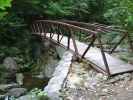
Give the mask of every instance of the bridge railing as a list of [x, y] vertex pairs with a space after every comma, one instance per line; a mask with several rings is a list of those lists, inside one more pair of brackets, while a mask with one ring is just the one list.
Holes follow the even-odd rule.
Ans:
[[[91, 63], [99, 68], [98, 70], [99, 70], [105, 73], [106, 72], [109, 76], [110, 74], [110, 73], [107, 61], [105, 55], [102, 45], [100, 38], [100, 36], [97, 31], [90, 30], [76, 26], [69, 24], [57, 21], [45, 20], [37, 20], [39, 21], [34, 21], [31, 26], [32, 33], [38, 35], [42, 36], [49, 39], [54, 42], [61, 46], [69, 51], [70, 51], [76, 55], [80, 58], [84, 58], [86, 54], [90, 48], [93, 44], [96, 39], [97, 39], [98, 43], [98, 44], [100, 48], [101, 53], [105, 67], [106, 70], [105, 70], [101, 68], [97, 65], [96, 66], [93, 62], [89, 62]], [[93, 35], [93, 37], [90, 42], [88, 46], [85, 51], [83, 51], [82, 55], [80, 52], [79, 54], [78, 48], [76, 42], [76, 37], [78, 32], [87, 33], [85, 34]], [[68, 36], [66, 45], [62, 44], [63, 38]], [[70, 47], [70, 46], [73, 42], [73, 49], [71, 48]], [[53, 37], [57, 36], [56, 37], [56, 38]], [[72, 42], [70, 42], [71, 40]]]
[[[109, 40], [110, 37], [112, 37], [114, 31], [114, 33], [116, 33], [116, 34], [114, 34], [115, 35], [115, 37], [111, 38], [114, 39], [115, 37], [117, 38], [117, 42], [116, 43], [114, 43], [113, 47], [111, 49], [109, 52], [110, 55], [117, 47], [127, 37], [128, 42], [133, 53], [133, 45], [132, 45], [131, 39], [130, 39], [130, 36], [129, 36], [128, 32], [123, 30], [120, 30], [120, 29], [115, 29], [112, 27], [106, 25], [103, 25], [103, 24], [90, 24], [90, 23], [85, 23], [85, 22], [76, 22], [76, 21], [69, 21], [69, 20], [60, 20], [62, 22], [68, 23], [76, 26], [83, 27], [87, 29], [89, 29], [98, 32], [100, 34], [100, 37], [101, 37], [101, 34], [100, 33], [104, 34], [104, 35], [106, 35], [110, 33], [110, 35], [109, 38], [107, 38], [105, 37], [105, 41], [109, 41], [109, 43], [111, 42]], [[79, 40], [82, 41], [83, 39], [86, 39], [86, 38], [91, 36], [85, 35], [85, 38], [82, 39], [81, 36], [82, 35], [82, 32], [79, 33]], [[121, 35], [120, 37], [118, 37], [118, 38], [116, 36]], [[93, 38], [93, 35], [92, 38]], [[106, 44], [107, 44], [107, 43]]]
[[[53, 41], [56, 42], [56, 43], [61, 45], [61, 42], [64, 36], [68, 37], [68, 41], [66, 50], [67, 49], [71, 49], [69, 48], [70, 46], [70, 38], [72, 39], [74, 46], [75, 51], [71, 50], [74, 52], [79, 55], [78, 52], [78, 51], [75, 40], [76, 40], [76, 31], [74, 30], [79, 30], [88, 34], [93, 34], [95, 36], [95, 40], [99, 35], [98, 36], [97, 32], [90, 30], [85, 29], [83, 28], [68, 24], [60, 22], [48, 20], [40, 20], [33, 22], [34, 23], [30, 26], [33, 28], [31, 28], [33, 33], [38, 35], [42, 35], [47, 38], [48, 38]], [[54, 33], [55, 34], [57, 34], [57, 40], [53, 40]], [[50, 35], [51, 36], [47, 36], [48, 32]], [[84, 57], [85, 53], [84, 55], [81, 56]]]

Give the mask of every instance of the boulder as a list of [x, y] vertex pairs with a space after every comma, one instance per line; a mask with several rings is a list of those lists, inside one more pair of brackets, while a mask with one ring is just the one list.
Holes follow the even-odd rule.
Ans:
[[124, 82], [127, 82], [131, 80], [131, 77], [125, 77], [124, 80]]
[[103, 80], [106, 81], [108, 80], [109, 76], [103, 76]]
[[17, 73], [16, 76], [16, 80], [19, 85], [23, 85], [24, 75], [21, 73]]
[[49, 50], [51, 44], [49, 43], [51, 42], [45, 42], [44, 44], [43, 42], [44, 48], [44, 50], [47, 50], [45, 51]]
[[45, 77], [51, 78], [53, 73], [54, 73], [54, 71], [58, 64], [58, 61], [54, 59], [52, 58], [54, 57], [50, 57], [48, 61], [48, 64], [46, 65], [44, 73], [45, 73]]
[[95, 88], [93, 86], [94, 82], [95, 83], [93, 79], [93, 78], [88, 77], [85, 82], [84, 84], [86, 88], [89, 88], [95, 90]]
[[49, 97], [50, 100], [60, 100], [59, 97], [60, 99], [61, 93], [62, 92], [56, 91], [52, 91], [48, 93]]
[[113, 78], [111, 79], [109, 79], [107, 83], [113, 83], [117, 81]]
[[4, 91], [18, 86], [18, 84], [14, 83], [12, 84], [10, 84], [0, 85], [0, 90]]
[[115, 76], [114, 78], [117, 82], [118, 80], [119, 82], [120, 78], [119, 76]]
[[58, 59], [58, 54], [55, 52], [53, 55], [54, 60], [55, 59]]
[[40, 74], [34, 77], [40, 78], [44, 78], [45, 77], [43, 72], [40, 72]]
[[67, 50], [66, 50], [60, 46], [56, 46], [56, 51], [58, 54], [61, 59], [63, 55]]
[[19, 54], [20, 52], [20, 50], [19, 49], [15, 47], [11, 47], [12, 51], [13, 49], [14, 54]]
[[8, 92], [10, 96], [13, 96], [17, 98], [21, 96], [22, 95], [26, 94], [27, 93], [27, 89], [25, 88], [12, 88], [14, 89], [10, 89]]
[[32, 52], [33, 50], [33, 56], [34, 58], [38, 58], [42, 53], [44, 49], [42, 44], [36, 44], [33, 48]]
[[6, 57], [3, 63], [4, 66], [12, 75], [20, 70], [17, 64], [11, 57], [7, 57], [7, 59]]
[[102, 79], [103, 78], [103, 74], [101, 73], [97, 73], [96, 77], [99, 79]]

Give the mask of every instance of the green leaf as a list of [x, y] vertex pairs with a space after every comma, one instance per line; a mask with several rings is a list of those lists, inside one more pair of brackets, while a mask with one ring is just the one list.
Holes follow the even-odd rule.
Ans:
[[0, 15], [0, 20], [2, 20], [5, 14], [9, 13], [7, 12], [1, 12]]
[[3, 10], [5, 10], [5, 7], [11, 7], [11, 1], [13, 0], [0, 0], [0, 8]]

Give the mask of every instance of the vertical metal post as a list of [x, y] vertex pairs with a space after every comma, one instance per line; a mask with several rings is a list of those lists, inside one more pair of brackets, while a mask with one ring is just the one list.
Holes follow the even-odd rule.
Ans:
[[34, 29], [35, 30], [34, 34], [37, 34], [37, 29], [36, 31], [35, 23], [33, 23]]
[[43, 30], [41, 21], [39, 22], [40, 24], [40, 29], [42, 35], [43, 31]]
[[37, 28], [40, 35], [41, 35], [40, 28], [39, 30], [38, 22], [36, 22]]
[[30, 26], [31, 29], [31, 32], [34, 34], [33, 24], [31, 24], [31, 28]]
[[70, 36], [71, 38], [70, 33], [70, 28], [68, 26], [68, 32], [69, 30], [68, 36], [68, 40], [67, 47], [68, 51], [70, 47]]
[[71, 36], [75, 50], [75, 52], [78, 56], [78, 51], [76, 43], [74, 37], [73, 33], [71, 28], [69, 26]]
[[79, 32], [79, 41], [81, 41], [81, 29]]
[[57, 24], [57, 41], [59, 44], [59, 24]]
[[101, 52], [103, 59], [106, 69], [108, 75], [110, 75], [110, 71], [108, 65], [104, 51], [102, 45], [99, 34], [97, 32], [96, 36], [97, 36], [98, 43], [100, 47]]
[[128, 40], [128, 41], [130, 45], [132, 51], [133, 53], [133, 46], [129, 35], [128, 32], [126, 33]]

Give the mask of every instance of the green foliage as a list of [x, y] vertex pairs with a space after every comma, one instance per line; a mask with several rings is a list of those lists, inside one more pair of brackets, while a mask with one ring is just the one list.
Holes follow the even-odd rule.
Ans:
[[104, 14], [104, 16], [107, 20], [108, 22], [117, 27], [127, 30], [128, 30], [131, 34], [133, 30], [132, 25], [133, 27], [133, 2], [130, 0], [108, 0], [107, 4], [108, 8], [107, 12]]
[[[10, 12], [1, 20], [0, 27], [0, 42], [5, 44], [5, 43], [9, 45], [14, 43], [19, 40], [19, 36], [20, 38], [24, 32], [22, 31], [26, 28], [28, 28], [32, 21], [39, 19], [47, 19], [58, 20], [56, 19], [63, 20], [61, 19], [75, 20], [84, 21], [82, 20], [89, 21], [93, 21], [97, 20], [101, 21], [101, 17], [98, 15], [103, 15], [98, 13], [100, 13], [103, 12], [104, 0], [82, 0], [78, 1], [72, 0], [55, 0], [57, 1], [51, 0], [53, 1], [47, 0], [14, 0], [11, 2], [12, 6], [9, 10], [9, 8], [5, 9], [6, 12]], [[10, 0], [5, 0], [8, 1], [12, 1]], [[95, 16], [92, 16], [93, 15]]]
[[[72, 1], [70, 0], [69, 2], [68, 0], [66, 1], [52, 2], [54, 1], [49, 2], [49, 9], [45, 12], [49, 15], [51, 15], [51, 19], [59, 19], [64, 17], [65, 16], [69, 16], [74, 14], [70, 11], [72, 11]], [[68, 6], [69, 5], [71, 6]]]
[[12, 96], [8, 99], [11, 100], [19, 100], [13, 96]]
[[103, 35], [104, 34], [100, 34], [103, 36], [101, 36], [101, 40], [103, 44], [109, 44], [107, 45], [117, 44], [115, 43], [119, 42], [120, 38], [121, 40], [121, 35], [124, 35], [117, 32], [108, 31], [107, 34]]
[[5, 95], [2, 95], [0, 92], [0, 99], [3, 100], [5, 97]]
[[129, 60], [130, 59], [124, 56], [120, 56], [119, 59], [124, 60], [122, 61], [128, 62]]
[[35, 98], [36, 97], [40, 99], [38, 100], [48, 100], [48, 93], [44, 91], [42, 91], [42, 90], [37, 88], [33, 88], [30, 92], [30, 98]]
[[1, 8], [2, 12], [0, 12], [0, 20], [2, 20], [5, 14], [9, 13], [4, 11], [7, 9], [5, 8], [7, 7], [11, 7], [11, 1], [13, 0], [0, 0], [0, 10]]
[[5, 10], [5, 7], [11, 7], [11, 3], [9, 3], [13, 0], [1, 0], [0, 3], [0, 8], [3, 10]]
[[84, 73], [85, 72], [81, 72], [80, 70], [75, 73], [78, 75], [83, 75]]
[[0, 55], [4, 55], [5, 51], [7, 48], [8, 47], [4, 45], [0, 45], [0, 51], [1, 51]]
[[0, 77], [0, 83], [3, 83], [5, 79], [9, 77], [10, 76], [8, 72], [4, 71], [3, 70], [3, 65], [0, 64], [0, 75], [1, 79]]
[[86, 21], [89, 17], [89, 22], [95, 22], [104, 23], [103, 15], [106, 9], [106, 4], [107, 0], [84, 0], [89, 2], [87, 3], [89, 8], [89, 12], [91, 13], [87, 14], [86, 19]]
[[24, 63], [25, 61], [25, 59], [23, 55], [18, 55], [20, 56], [14, 57], [12, 58], [19, 63]]
[[89, 61], [88, 61], [84, 59], [82, 60], [85, 70], [89, 70], [90, 68]]

